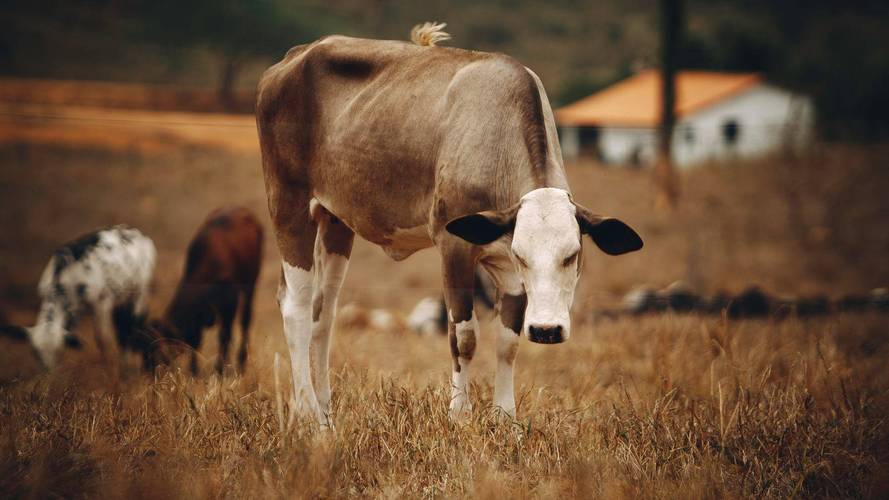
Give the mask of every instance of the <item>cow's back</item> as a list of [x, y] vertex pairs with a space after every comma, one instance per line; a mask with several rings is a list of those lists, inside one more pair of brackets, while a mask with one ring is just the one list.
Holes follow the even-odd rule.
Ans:
[[[532, 102], [538, 92], [525, 68], [507, 56], [449, 48], [419, 46], [405, 42], [369, 40], [335, 36], [292, 49], [285, 58], [265, 73], [258, 88], [257, 115], [267, 187], [273, 193], [276, 183], [309, 185], [313, 196], [365, 238], [384, 245], [395, 231], [426, 225], [440, 168], [453, 167], [447, 174], [449, 182], [484, 183], [478, 169], [494, 168], [503, 145], [487, 144], [493, 160], [471, 165], [442, 165], [442, 144], [454, 151], [469, 141], [485, 142], [485, 136], [500, 137], [508, 126], [520, 128], [526, 102], [512, 96], [524, 92]], [[524, 140], [517, 131], [515, 142]], [[515, 144], [521, 153], [526, 145]], [[460, 160], [445, 157], [451, 164]]]
[[220, 208], [211, 213], [199, 229], [189, 246], [186, 264], [185, 280], [190, 283], [207, 284], [253, 284], [257, 278], [261, 261], [262, 245], [262, 226], [249, 209], [241, 207]]
[[152, 278], [156, 261], [156, 250], [152, 241], [136, 229], [124, 226], [116, 226], [88, 234], [59, 248], [54, 253], [43, 273], [39, 286], [40, 295], [44, 298], [61, 294], [73, 299], [94, 302], [102, 297], [110, 297], [116, 302], [125, 302], [146, 291]]

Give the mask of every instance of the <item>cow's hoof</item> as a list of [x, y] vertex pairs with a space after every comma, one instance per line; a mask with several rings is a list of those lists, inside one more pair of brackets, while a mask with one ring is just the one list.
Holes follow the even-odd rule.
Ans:
[[516, 412], [514, 407], [510, 408], [504, 408], [500, 406], [492, 406], [492, 411], [495, 417], [499, 421], [503, 423], [510, 423], [515, 422]]
[[452, 406], [449, 410], [449, 417], [452, 422], [460, 424], [465, 424], [470, 420], [472, 407], [467, 403], [465, 404]]
[[332, 418], [327, 415], [323, 415], [319, 420], [319, 429], [322, 434], [329, 435], [336, 435], [336, 429]]

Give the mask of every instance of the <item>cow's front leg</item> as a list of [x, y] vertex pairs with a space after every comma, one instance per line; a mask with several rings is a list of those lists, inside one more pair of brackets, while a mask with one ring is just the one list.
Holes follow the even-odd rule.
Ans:
[[499, 319], [496, 326], [498, 332], [497, 359], [493, 403], [495, 407], [501, 410], [510, 417], [515, 418], [516, 406], [514, 392], [513, 373], [514, 363], [518, 350], [518, 344], [522, 329], [526, 299], [524, 291], [517, 295], [501, 293], [498, 305], [498, 313]]
[[118, 343], [113, 317], [113, 302], [109, 299], [103, 299], [94, 305], [94, 319], [96, 331], [96, 343], [99, 349], [102, 360], [109, 371], [111, 378], [115, 383], [119, 380], [120, 370], [122, 363], [121, 350]]
[[474, 269], [474, 259], [472, 246], [463, 242], [452, 241], [450, 245], [443, 246], [443, 280], [448, 317], [449, 340], [452, 358], [452, 367], [450, 417], [454, 420], [465, 420], [470, 414], [472, 407], [469, 397], [470, 379], [470, 365], [476, 349], [476, 341], [477, 321], [473, 311]]

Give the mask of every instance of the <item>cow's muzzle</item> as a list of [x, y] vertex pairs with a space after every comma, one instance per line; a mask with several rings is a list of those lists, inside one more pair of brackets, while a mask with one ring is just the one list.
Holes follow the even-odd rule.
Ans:
[[556, 344], [561, 343], [565, 340], [563, 327], [560, 325], [529, 325], [528, 330], [529, 340], [536, 343], [547, 344]]

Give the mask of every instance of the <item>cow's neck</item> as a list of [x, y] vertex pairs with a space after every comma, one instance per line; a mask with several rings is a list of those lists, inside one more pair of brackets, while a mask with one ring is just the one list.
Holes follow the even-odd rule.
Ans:
[[535, 175], [523, 176], [519, 178], [515, 178], [514, 182], [497, 182], [498, 191], [495, 202], [496, 208], [503, 208], [514, 205], [526, 194], [537, 189], [546, 188], [557, 188], [570, 192], [565, 173], [563, 168], [554, 162], [539, 170]]

